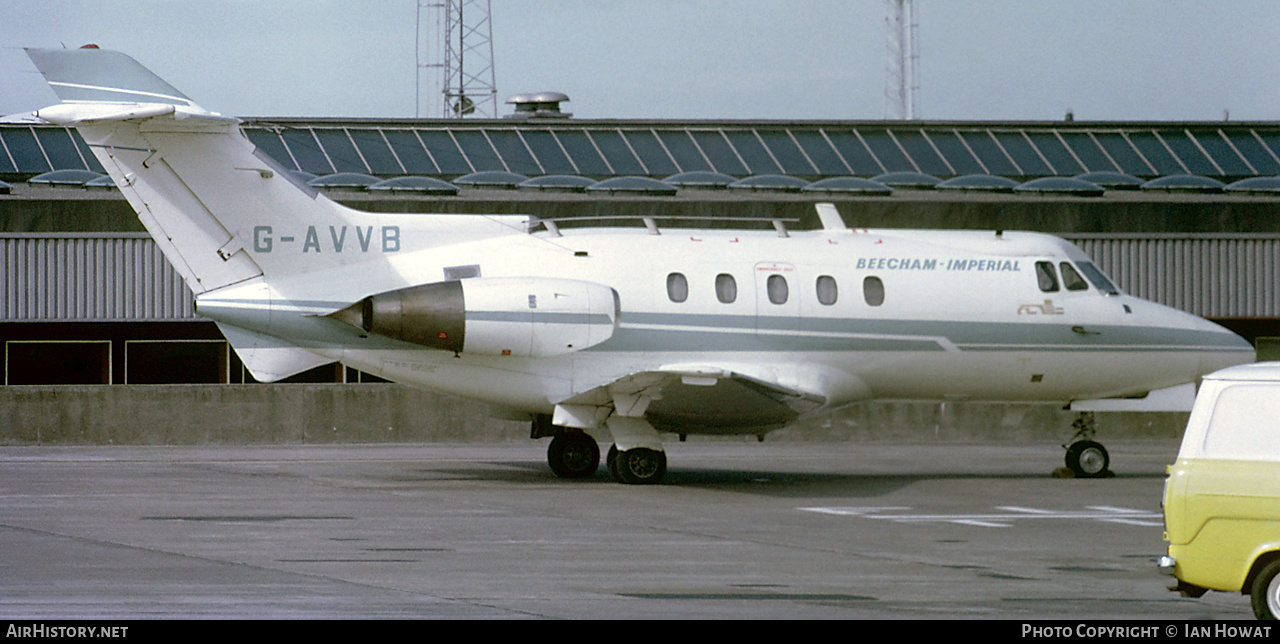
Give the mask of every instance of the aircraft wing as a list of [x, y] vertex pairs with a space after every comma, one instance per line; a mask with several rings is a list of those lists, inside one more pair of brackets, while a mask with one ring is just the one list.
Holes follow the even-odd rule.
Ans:
[[824, 406], [828, 402], [825, 396], [782, 384], [779, 379], [748, 375], [739, 371], [711, 366], [674, 366], [632, 373], [565, 399], [556, 406], [557, 424], [590, 426], [603, 420], [611, 411], [625, 417], [645, 417], [656, 429], [678, 433], [695, 430], [706, 432], [723, 428], [726, 433], [743, 433], [744, 428], [767, 430], [783, 426], [799, 416]]

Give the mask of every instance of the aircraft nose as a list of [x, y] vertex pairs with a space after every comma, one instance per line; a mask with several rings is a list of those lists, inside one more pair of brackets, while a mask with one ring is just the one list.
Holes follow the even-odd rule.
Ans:
[[1218, 324], [1190, 314], [1179, 312], [1183, 319], [1183, 327], [1192, 332], [1199, 357], [1197, 376], [1202, 376], [1232, 366], [1256, 361], [1256, 353], [1252, 344], [1247, 340], [1236, 333]]
[[1199, 375], [1205, 375], [1232, 366], [1256, 361], [1256, 352], [1254, 346], [1247, 340], [1235, 333], [1225, 328], [1209, 322], [1220, 331], [1220, 343], [1213, 348], [1201, 352], [1200, 359]]

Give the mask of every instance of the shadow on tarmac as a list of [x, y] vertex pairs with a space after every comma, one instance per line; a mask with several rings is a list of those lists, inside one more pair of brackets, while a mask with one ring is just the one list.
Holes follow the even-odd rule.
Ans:
[[[925, 481], [1036, 481], [1055, 480], [1054, 474], [953, 472], [895, 473], [838, 473], [773, 471], [756, 469], [730, 470], [709, 468], [697, 469], [679, 467], [670, 469], [658, 487], [685, 487], [741, 494], [749, 494], [779, 497], [878, 497]], [[527, 462], [495, 461], [445, 469], [418, 469], [414, 473], [396, 477], [399, 483], [450, 481], [460, 481], [518, 484], [559, 484], [567, 487], [601, 485], [621, 485], [613, 480], [603, 465], [593, 476], [580, 480], [559, 479], [544, 462]], [[1163, 479], [1166, 475], [1153, 473], [1122, 474], [1112, 478], [1125, 479]], [[1094, 483], [1105, 484], [1105, 479], [1057, 479], [1065, 486]]]

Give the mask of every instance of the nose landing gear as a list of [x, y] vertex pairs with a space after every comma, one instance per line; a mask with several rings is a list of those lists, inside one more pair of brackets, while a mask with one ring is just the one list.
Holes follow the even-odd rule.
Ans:
[[1064, 447], [1066, 451], [1064, 460], [1066, 468], [1074, 478], [1102, 478], [1114, 476], [1109, 467], [1110, 457], [1104, 446], [1093, 439], [1096, 431], [1096, 422], [1092, 412], [1082, 412], [1072, 425], [1077, 431]]

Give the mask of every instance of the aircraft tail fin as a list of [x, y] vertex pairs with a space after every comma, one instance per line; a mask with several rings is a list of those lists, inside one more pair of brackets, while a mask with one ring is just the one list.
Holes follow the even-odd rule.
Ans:
[[[128, 56], [108, 50], [27, 49], [27, 53], [62, 103], [35, 112], [42, 121], [74, 126], [118, 186], [168, 260], [197, 296], [229, 285], [325, 268], [359, 259], [318, 253], [301, 262], [298, 254], [268, 252], [273, 241], [279, 246], [287, 231], [346, 230], [348, 224], [360, 234], [374, 217], [345, 208], [320, 195], [255, 148], [239, 128], [240, 121], [207, 111]], [[273, 337], [219, 322], [219, 326], [256, 379], [270, 383], [333, 360]]]
[[166, 256], [196, 295], [260, 276], [283, 275], [357, 261], [357, 256], [331, 254], [298, 263], [296, 254], [248, 251], [268, 250], [273, 230], [278, 244], [282, 231], [298, 231], [299, 249], [304, 231], [354, 229], [363, 224], [372, 224], [376, 217], [337, 205], [293, 176], [253, 145], [241, 131], [239, 120], [208, 112], [128, 56], [108, 50], [27, 49], [27, 53], [63, 103], [36, 111], [38, 118], [75, 127], [119, 187]]

